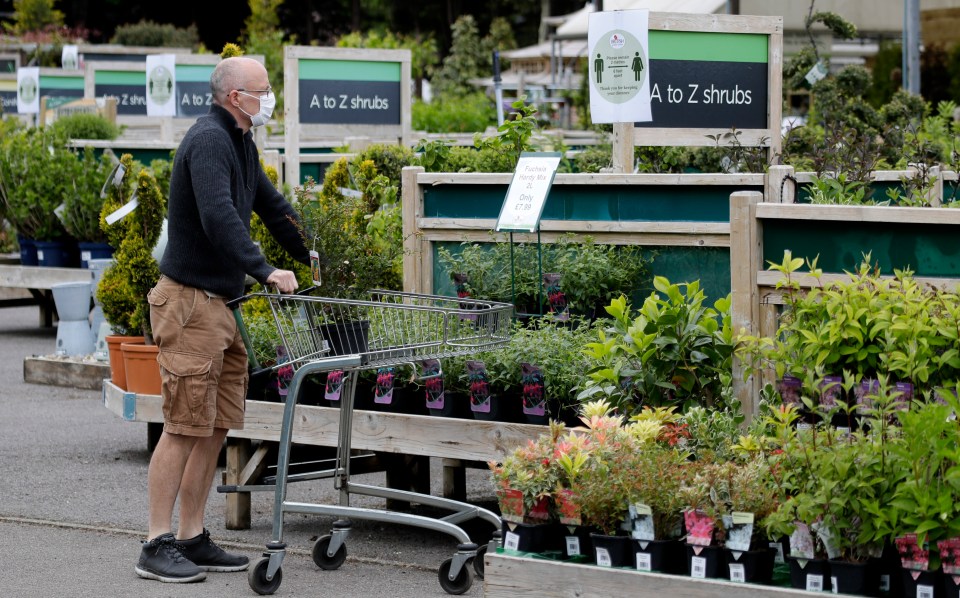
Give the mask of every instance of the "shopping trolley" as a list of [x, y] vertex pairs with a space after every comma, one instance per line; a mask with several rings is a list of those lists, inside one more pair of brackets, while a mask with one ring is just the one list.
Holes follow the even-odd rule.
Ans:
[[[273, 535], [262, 557], [249, 569], [248, 582], [257, 594], [273, 594], [281, 584], [286, 545], [283, 540], [283, 519], [287, 512], [337, 517], [331, 533], [318, 538], [312, 549], [313, 560], [322, 570], [335, 570], [344, 562], [351, 518], [410, 525], [444, 533], [459, 541], [456, 553], [440, 565], [438, 577], [442, 588], [450, 594], [462, 594], [472, 586], [474, 572], [482, 575], [482, 563], [477, 562], [478, 547], [458, 524], [478, 518], [500, 529], [500, 518], [492, 512], [466, 503], [419, 493], [357, 483], [350, 480], [351, 437], [357, 370], [386, 367], [468, 354], [501, 346], [508, 342], [513, 305], [488, 301], [388, 291], [371, 291], [369, 300], [364, 301], [281, 294], [257, 293], [235, 300], [231, 307], [257, 295], [267, 298], [288, 359], [277, 367], [291, 367], [294, 371], [284, 406], [274, 490]], [[339, 495], [339, 505], [310, 504], [286, 500], [294, 414], [301, 383], [311, 374], [340, 370], [346, 373], [341, 399], [336, 456], [331, 469], [311, 474], [309, 479], [332, 478]], [[416, 503], [453, 512], [443, 518], [349, 506], [352, 494]]]

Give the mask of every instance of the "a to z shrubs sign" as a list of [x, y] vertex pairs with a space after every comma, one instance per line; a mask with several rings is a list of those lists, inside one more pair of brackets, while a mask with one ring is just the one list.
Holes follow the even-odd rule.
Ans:
[[301, 124], [386, 125], [401, 125], [401, 63], [351, 60], [299, 59], [299, 120]]
[[768, 129], [768, 36], [760, 34], [733, 34], [706, 32], [662, 31], [650, 30], [649, 34], [652, 122], [635, 123], [639, 127], [742, 129]]

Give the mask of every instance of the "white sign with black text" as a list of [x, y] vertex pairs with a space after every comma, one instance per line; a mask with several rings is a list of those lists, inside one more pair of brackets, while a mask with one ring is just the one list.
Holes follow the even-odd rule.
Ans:
[[497, 222], [495, 231], [526, 231], [533, 232], [537, 230], [544, 206], [561, 159], [561, 154], [557, 152], [531, 152], [521, 154]]

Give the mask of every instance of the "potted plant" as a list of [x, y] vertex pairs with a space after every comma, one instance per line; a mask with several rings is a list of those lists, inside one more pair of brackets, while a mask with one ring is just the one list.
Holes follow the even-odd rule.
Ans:
[[87, 267], [91, 259], [103, 259], [112, 257], [114, 248], [107, 243], [107, 237], [100, 225], [100, 217], [104, 201], [101, 192], [103, 184], [110, 172], [112, 166], [106, 157], [111, 154], [105, 153], [103, 159], [98, 159], [90, 146], [83, 150], [79, 168], [72, 180], [64, 199], [62, 217], [62, 223], [68, 234], [77, 240], [80, 253], [80, 267]]
[[560, 480], [561, 469], [554, 457], [555, 446], [564, 429], [563, 424], [552, 424], [549, 433], [514, 450], [500, 462], [489, 462], [503, 522], [503, 545], [505, 549], [527, 552], [542, 552], [560, 549], [558, 529], [552, 523], [551, 498]]
[[[123, 345], [128, 345], [127, 353], [144, 358], [147, 368], [144, 372], [148, 379], [140, 389], [148, 394], [159, 394], [159, 366], [156, 362], [156, 348], [150, 337], [150, 323], [147, 293], [159, 278], [159, 269], [152, 251], [159, 238], [165, 211], [165, 202], [153, 177], [145, 168], [135, 169], [131, 155], [123, 154], [116, 176], [111, 179], [101, 214], [101, 225], [111, 245], [117, 247], [113, 264], [104, 272], [97, 290], [97, 298], [103, 309], [104, 317], [116, 334], [107, 338], [108, 345], [120, 343], [121, 352], [125, 351]], [[128, 203], [136, 189], [138, 207], [123, 218], [109, 225], [107, 217], [120, 207]], [[115, 381], [126, 379], [127, 389], [134, 390], [130, 385], [134, 378], [124, 375], [118, 376], [117, 364], [111, 358], [111, 371]], [[143, 345], [135, 341], [124, 343], [116, 336], [144, 336]]]

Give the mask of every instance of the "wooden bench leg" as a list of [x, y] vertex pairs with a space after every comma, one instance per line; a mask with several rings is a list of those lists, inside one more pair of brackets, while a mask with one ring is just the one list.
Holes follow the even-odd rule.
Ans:
[[[378, 455], [385, 467], [386, 479], [386, 486], [390, 488], [410, 491], [425, 494], [430, 494], [430, 474], [429, 457], [382, 453]], [[411, 504], [406, 501], [387, 500], [386, 505], [387, 510], [409, 510]]]
[[461, 460], [455, 459], [441, 459], [443, 471], [443, 496], [449, 499], [456, 500], [461, 502], [466, 500], [466, 491], [465, 468]]
[[[230, 485], [241, 485], [247, 483], [240, 478], [250, 458], [252, 444], [249, 439], [241, 439], [228, 437], [226, 441], [226, 453], [225, 484]], [[232, 530], [249, 529], [251, 524], [251, 498], [249, 492], [237, 492], [226, 494], [226, 514], [225, 527]]]

